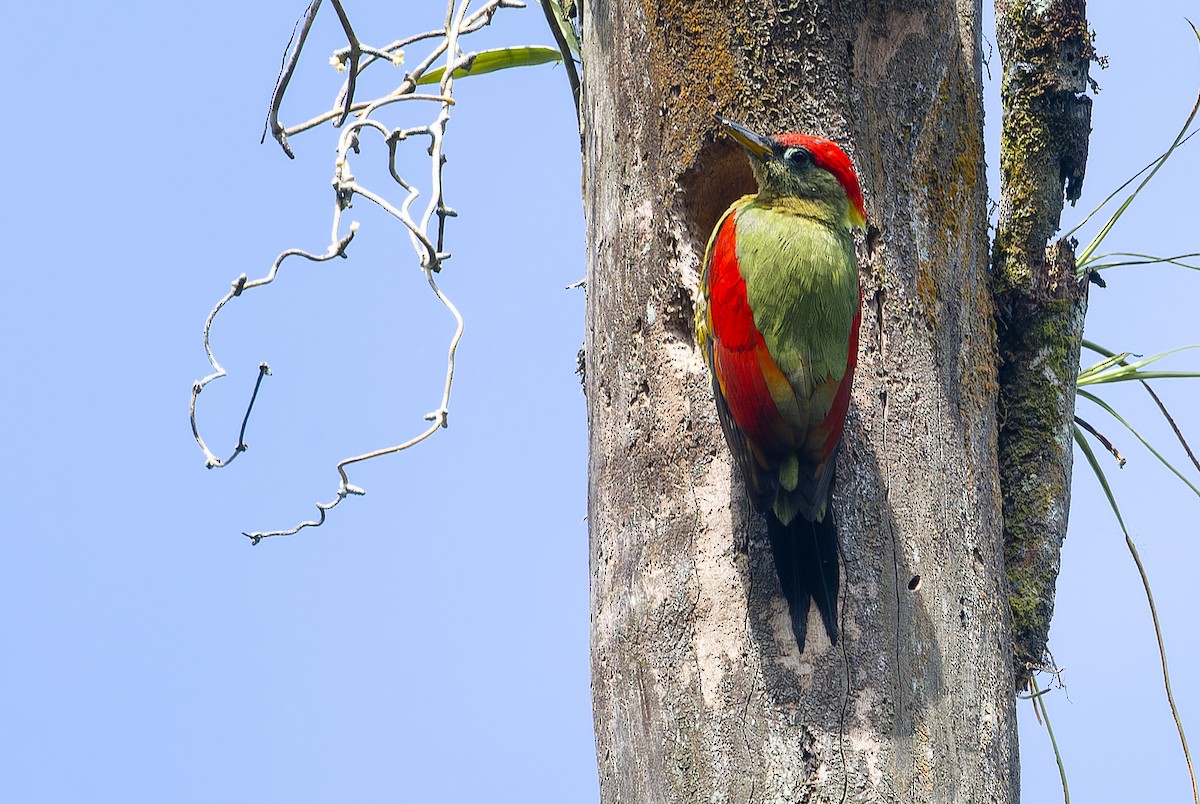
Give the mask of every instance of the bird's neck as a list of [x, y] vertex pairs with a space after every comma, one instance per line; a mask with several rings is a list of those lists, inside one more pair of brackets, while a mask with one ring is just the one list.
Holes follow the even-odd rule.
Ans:
[[849, 203], [847, 198], [832, 201], [826, 200], [818, 200], [790, 195], [773, 194], [768, 189], [764, 189], [749, 202], [764, 210], [780, 214], [799, 216], [814, 220], [835, 228], [852, 229], [852, 224], [849, 214]]

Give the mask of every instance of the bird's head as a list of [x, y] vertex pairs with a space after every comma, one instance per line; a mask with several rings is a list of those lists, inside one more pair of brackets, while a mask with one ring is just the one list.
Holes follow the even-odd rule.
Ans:
[[865, 228], [866, 218], [862, 193], [857, 176], [848, 157], [836, 143], [820, 137], [797, 133], [763, 136], [741, 124], [717, 115], [717, 119], [729, 133], [748, 153], [761, 196], [773, 198], [799, 198], [829, 205], [848, 228]]

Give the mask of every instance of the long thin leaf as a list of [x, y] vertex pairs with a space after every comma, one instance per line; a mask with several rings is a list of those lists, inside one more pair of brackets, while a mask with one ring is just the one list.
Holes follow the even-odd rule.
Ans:
[[1106, 476], [1095, 455], [1082, 432], [1077, 426], [1073, 430], [1075, 440], [1084, 454], [1098, 479], [1121, 528], [1128, 548], [1141, 578], [1148, 603], [1159, 650], [1164, 687], [1168, 703], [1176, 725], [1189, 775], [1195, 804], [1200, 804], [1200, 798], [1194, 768], [1183, 725], [1172, 691], [1169, 676], [1165, 645], [1148, 577], [1136, 546], [1130, 536]]
[[1090, 378], [1085, 381], [1078, 382], [1079, 386], [1119, 382], [1134, 382], [1158, 379], [1200, 378], [1200, 372], [1190, 371], [1124, 371], [1122, 366], [1122, 370], [1110, 369], [1099, 376]]
[[[1112, 252], [1095, 256], [1088, 270], [1095, 272], [1116, 267], [1165, 263], [1193, 270], [1200, 270], [1200, 265], [1194, 265], [1183, 261], [1189, 258], [1200, 257], [1200, 252], [1176, 255], [1172, 257], [1156, 257], [1152, 255], [1124, 252]], [[1137, 259], [1121, 260], [1114, 262], [1095, 264], [1095, 261], [1115, 257], [1129, 257]]]
[[1077, 380], [1077, 387], [1094, 384], [1129, 381], [1143, 381], [1149, 379], [1178, 378], [1200, 378], [1200, 372], [1184, 371], [1159, 371], [1149, 372], [1140, 370], [1174, 353], [1200, 348], [1200, 343], [1175, 348], [1159, 354], [1132, 362], [1121, 362], [1127, 359], [1128, 353], [1117, 356], [1117, 364], [1113, 364], [1112, 358], [1097, 364], [1097, 367], [1108, 363], [1107, 367], [1097, 370], [1095, 366], [1081, 371]]
[[1041, 719], [1047, 731], [1055, 757], [1060, 777], [1063, 793], [1064, 804], [1070, 804], [1070, 796], [1064, 762], [1051, 725], [1047, 708], [1044, 701], [1044, 693], [1050, 690], [1039, 690], [1035, 679], [1031, 675], [1030, 682], [1033, 692], [1032, 697], [1036, 714], [1040, 708]]
[[1112, 354], [1107, 358], [1089, 367], [1080, 370], [1080, 377], [1091, 377], [1104, 371], [1116, 365], [1120, 365], [1133, 354], [1129, 352], [1125, 352], [1118, 354]]
[[575, 29], [568, 18], [559, 0], [538, 0], [544, 8], [548, 8], [562, 39], [567, 45], [570, 53], [577, 58], [580, 56], [580, 46]]
[[1200, 490], [1178, 470], [1162, 455], [1134, 428], [1110, 406], [1099, 397], [1086, 391], [1078, 390], [1078, 395], [1100, 406], [1127, 429], [1165, 466], [1190, 488], [1194, 494], [1200, 497]]
[[[1156, 157], [1114, 190], [1081, 221], [1061, 236], [1065, 238], [1071, 237], [1084, 226], [1110, 202], [1115, 198], [1127, 187], [1165, 158], [1169, 152], [1164, 152]], [[1188, 134], [1179, 144], [1184, 144], [1200, 133], [1199, 129]]]
[[[1188, 130], [1200, 109], [1200, 93], [1198, 93], [1189, 115], [1171, 145], [1161, 157], [1155, 161], [1149, 172], [1130, 195], [1122, 203], [1084, 250], [1077, 256], [1076, 263], [1077, 270], [1082, 271], [1092, 260], [1092, 255], [1107, 236], [1113, 227], [1140, 192], [1153, 178], [1177, 148], [1190, 136]], [[1190, 20], [1188, 23], [1200, 45], [1200, 31]], [[1072, 229], [1065, 237], [1076, 230]]]
[[[562, 54], [555, 48], [544, 46], [519, 46], [484, 50], [475, 54], [470, 66], [457, 69], [454, 75], [456, 79], [469, 76], [474, 76], [511, 68], [534, 66], [562, 60]], [[446, 67], [441, 67], [425, 73], [417, 82], [418, 85], [427, 85], [440, 83]]]
[[1200, 372], [1172, 371], [1156, 371], [1154, 372], [1137, 372], [1132, 376], [1125, 377], [1123, 376], [1110, 379], [1106, 378], [1095, 381], [1098, 383], [1131, 381], [1137, 381], [1141, 382], [1153, 379], [1161, 379], [1200, 378]]
[[580, 47], [575, 28], [568, 16], [562, 0], [539, 0], [549, 28], [561, 55], [576, 112], [577, 121], [582, 143], [583, 123], [581, 109], [581, 85], [575, 62], [580, 56]]
[[[1183, 434], [1177, 423], [1165, 406], [1161, 399], [1148, 382], [1142, 381], [1141, 384], [1158, 408], [1160, 412], [1170, 426], [1177, 439], [1198, 471], [1200, 471], [1200, 460], [1196, 456]], [[1122, 359], [1110, 350], [1085, 338], [1082, 343], [1083, 347], [1111, 358]]]
[[1082, 342], [1083, 347], [1108, 357], [1113, 357], [1116, 353], [1096, 343], [1085, 338]]

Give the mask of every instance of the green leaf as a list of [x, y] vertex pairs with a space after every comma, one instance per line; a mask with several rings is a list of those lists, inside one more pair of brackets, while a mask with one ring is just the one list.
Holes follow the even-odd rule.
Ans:
[[580, 47], [575, 29], [564, 10], [560, 0], [538, 0], [542, 5], [549, 8], [555, 20], [557, 28], [561, 32], [563, 40], [567, 43], [570, 53], [576, 57], [580, 57]]
[[1169, 707], [1172, 713], [1183, 750], [1195, 801], [1200, 802], [1200, 794], [1196, 793], [1197, 788], [1195, 772], [1183, 725], [1173, 694], [1169, 677], [1169, 670], [1165, 647], [1165, 643], [1150, 584], [1144, 565], [1125, 524], [1114, 495], [1105, 474], [1079, 426], [1074, 426], [1073, 431], [1075, 441], [1082, 451], [1101, 485], [1125, 537], [1126, 544], [1142, 581], [1157, 642], [1162, 671], [1163, 685]]
[[[1105, 239], [1125, 211], [1178, 147], [1195, 133], [1189, 134], [1188, 131], [1200, 110], [1200, 94], [1198, 94], [1189, 115], [1172, 143], [1164, 153], [1115, 191], [1079, 224], [1062, 236], [1069, 237], [1081, 227], [1095, 214], [1143, 172], [1149, 170], [1148, 174], [1125, 200], [1103, 226], [1100, 231], [1076, 258], [1076, 267], [1078, 272], [1082, 273], [1094, 259], [1093, 254]], [[1188, 23], [1200, 44], [1200, 31], [1189, 21]]]
[[1122, 363], [1132, 355], [1128, 352], [1124, 352], [1119, 354], [1112, 354], [1111, 352], [1107, 358], [1087, 368], [1080, 371], [1078, 385], [1084, 385], [1088, 384], [1091, 378], [1100, 373], [1114, 366]]
[[1110, 406], [1100, 398], [1086, 391], [1078, 390], [1079, 396], [1087, 399], [1100, 406], [1134, 435], [1155, 457], [1184, 483], [1200, 498], [1200, 490], [1191, 482], [1173, 465], [1161, 454], [1133, 427]]
[[1112, 354], [1105, 360], [1081, 371], [1077, 380], [1077, 387], [1095, 384], [1128, 381], [1142, 381], [1150, 379], [1175, 378], [1200, 378], [1200, 372], [1146, 372], [1139, 369], [1177, 352], [1200, 348], [1200, 343], [1176, 348], [1151, 357], [1126, 363], [1130, 353]]
[[1034, 691], [1031, 697], [1034, 701], [1035, 708], [1040, 709], [1041, 720], [1044, 724], [1050, 740], [1060, 775], [1060, 779], [1063, 792], [1064, 804], [1070, 804], [1069, 788], [1064, 763], [1051, 724], [1047, 708], [1043, 697], [1043, 693], [1050, 692], [1049, 687], [1045, 690], [1039, 690], [1035, 678], [1031, 675], [1030, 680], [1031, 687]]
[[[455, 70], [454, 77], [459, 78], [519, 67], [533, 66], [553, 62], [561, 62], [563, 56], [557, 49], [545, 46], [519, 46], [493, 49], [476, 52], [468, 65]], [[445, 72], [445, 67], [440, 67], [421, 76], [416, 83], [420, 85], [440, 84]]]
[[1081, 449], [1098, 480], [1122, 530], [1128, 536], [1128, 532], [1116, 500], [1105, 474], [1090, 445], [1079, 427], [1073, 427], [1074, 440]]
[[[1128, 252], [1112, 252], [1093, 256], [1088, 268], [1091, 272], [1098, 272], [1105, 269], [1131, 265], [1144, 265], [1162, 263], [1167, 263], [1194, 270], [1200, 271], [1200, 265], [1193, 264], [1183, 261], [1191, 258], [1200, 257], [1200, 252], [1182, 254], [1171, 257], [1164, 257]], [[1132, 258], [1097, 264], [1097, 261], [1111, 258]]]

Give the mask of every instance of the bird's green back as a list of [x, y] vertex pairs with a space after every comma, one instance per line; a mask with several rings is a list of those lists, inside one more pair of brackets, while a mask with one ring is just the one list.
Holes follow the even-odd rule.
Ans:
[[736, 212], [738, 264], [746, 284], [748, 301], [758, 329], [775, 363], [801, 395], [811, 394], [815, 386], [830, 377], [839, 380], [846, 371], [851, 326], [859, 305], [858, 271], [851, 234], [826, 205], [800, 199], [752, 200]]

